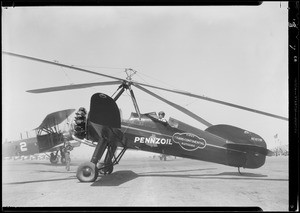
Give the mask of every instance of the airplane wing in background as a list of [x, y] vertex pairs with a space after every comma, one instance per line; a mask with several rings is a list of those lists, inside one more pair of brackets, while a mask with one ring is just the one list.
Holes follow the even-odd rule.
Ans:
[[68, 110], [63, 110], [55, 112], [52, 113], [47, 115], [43, 121], [39, 126], [40, 127], [35, 128], [35, 130], [40, 129], [46, 128], [50, 128], [59, 124], [69, 117], [75, 110], [76, 109], [66, 109]]

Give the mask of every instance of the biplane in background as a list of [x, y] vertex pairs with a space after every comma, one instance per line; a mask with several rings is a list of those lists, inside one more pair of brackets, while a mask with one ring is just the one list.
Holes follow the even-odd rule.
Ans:
[[[66, 109], [49, 114], [45, 117], [43, 121], [38, 127], [34, 129], [36, 136], [24, 139], [14, 141], [6, 142], [2, 144], [2, 157], [28, 156], [43, 153], [47, 155], [46, 153], [50, 153], [50, 162], [53, 164], [57, 164], [60, 158], [61, 163], [66, 163], [63, 148], [65, 141], [70, 141], [71, 145], [75, 147], [79, 146], [81, 144], [72, 138], [72, 134], [73, 128], [69, 120], [69, 116], [76, 110], [74, 109]], [[63, 123], [64, 121], [67, 121], [63, 124]]]
[[[271, 151], [267, 149], [267, 145], [263, 138], [253, 132], [229, 125], [213, 125], [199, 116], [175, 103], [168, 100], [145, 88], [146, 87], [162, 90], [208, 101], [236, 108], [287, 121], [289, 120], [284, 117], [238, 105], [182, 91], [174, 90], [137, 82], [132, 80], [132, 76], [137, 72], [131, 69], [125, 69], [128, 78], [124, 79], [76, 67], [37, 58], [6, 52], [2, 52], [5, 54], [39, 62], [50, 64], [113, 79], [115, 81], [78, 84], [31, 90], [26, 92], [37, 93], [42, 93], [85, 88], [94, 86], [109, 85], [119, 85], [115, 93], [111, 96], [101, 93], [96, 93], [91, 97], [90, 106], [83, 135], [74, 134], [73, 137], [76, 141], [95, 147], [91, 160], [80, 165], [77, 170], [77, 178], [82, 182], [91, 182], [95, 181], [100, 173], [105, 174], [109, 174], [113, 172], [113, 166], [119, 163], [120, 160], [127, 149], [134, 149], [198, 160], [206, 161], [234, 167], [237, 167], [239, 172], [241, 167], [253, 169], [261, 167], [265, 164], [266, 156], [272, 155]], [[208, 127], [204, 130], [200, 129], [173, 118], [170, 118], [168, 122], [164, 122], [160, 121], [156, 113], [141, 113], [138, 106], [132, 87], [135, 87], [184, 113]], [[129, 90], [136, 112], [132, 113], [129, 119], [125, 120], [121, 118], [119, 109], [116, 102], [125, 90]], [[122, 150], [116, 155], [117, 147], [121, 147]]]

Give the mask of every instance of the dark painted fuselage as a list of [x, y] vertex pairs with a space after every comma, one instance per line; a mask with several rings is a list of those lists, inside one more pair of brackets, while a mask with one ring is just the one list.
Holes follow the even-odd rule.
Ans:
[[24, 156], [32, 155], [40, 153], [49, 152], [53, 152], [58, 150], [61, 148], [59, 147], [63, 145], [63, 138], [62, 140], [63, 134], [61, 133], [51, 133], [43, 135], [38, 135], [35, 137], [18, 140], [14, 141], [6, 142], [2, 144], [2, 155], [3, 157]]
[[2, 143], [2, 155], [3, 157], [22, 156], [33, 155], [40, 152], [37, 144], [37, 138], [35, 137], [31, 138], [24, 139], [8, 142]]
[[[216, 163], [237, 167], [252, 168], [260, 168], [265, 162], [265, 155], [249, 150], [241, 150], [227, 147], [227, 143], [232, 142], [221, 137], [206, 131], [201, 130], [179, 121], [175, 119], [170, 118], [169, 123], [165, 123], [158, 120], [155, 113], [141, 115], [141, 120], [136, 113], [132, 113], [130, 119], [121, 121], [121, 130], [123, 133], [123, 142], [117, 145], [121, 146], [125, 146], [129, 148], [158, 153], [193, 159], [201, 160]], [[260, 142], [264, 148], [266, 143], [259, 137]]]

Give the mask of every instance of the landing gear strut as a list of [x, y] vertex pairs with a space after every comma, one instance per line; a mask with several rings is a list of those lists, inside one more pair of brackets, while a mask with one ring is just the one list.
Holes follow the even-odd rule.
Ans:
[[[113, 170], [114, 165], [118, 164], [120, 160], [124, 154], [127, 148], [123, 148], [121, 152], [119, 153], [117, 157], [113, 156], [113, 160], [108, 157], [111, 154], [114, 154], [109, 150], [109, 146], [108, 148], [104, 163], [99, 163], [99, 164], [91, 162], [86, 162], [82, 164], [78, 167], [76, 176], [80, 182], [93, 182], [97, 179], [99, 174], [106, 175], [110, 174], [114, 171]], [[107, 161], [110, 160], [110, 162]]]
[[62, 164], [65, 165], [66, 164], [66, 160], [65, 153], [62, 148], [61, 150], [60, 148], [60, 151], [61, 159], [60, 159]]
[[[113, 135], [111, 134], [114, 134], [112, 129], [108, 128], [103, 128], [102, 132], [102, 136], [96, 147], [90, 162], [87, 162], [80, 165], [77, 170], [77, 175], [76, 175], [79, 181], [84, 182], [94, 182], [97, 178], [99, 173], [104, 175], [111, 174], [113, 171], [113, 166], [117, 164], [119, 164], [118, 163], [125, 152], [127, 148], [123, 148], [123, 150], [119, 153], [117, 157], [114, 156], [117, 147], [116, 145], [116, 141]], [[106, 155], [104, 159], [104, 163], [99, 163], [100, 160], [104, 153], [107, 148], [107, 152]]]
[[238, 171], [241, 176], [242, 174], [240, 171], [240, 167], [238, 167]]
[[[83, 164], [78, 167], [77, 174], [77, 178], [82, 182], [91, 182], [96, 180], [100, 172], [102, 174], [111, 174], [113, 171], [113, 166], [118, 163], [121, 158], [126, 150], [126, 145], [116, 158], [115, 156], [115, 152], [117, 148], [117, 144], [123, 140], [123, 134], [120, 129], [121, 129], [121, 121], [120, 112], [118, 107], [116, 101], [125, 90], [129, 88], [128, 84], [122, 83], [117, 90], [118, 92], [113, 99], [110, 97], [102, 93], [95, 93], [91, 98], [90, 110], [88, 116], [85, 129], [87, 138], [81, 139], [83, 141], [93, 144], [97, 141], [97, 144], [90, 162]], [[106, 149], [107, 152], [102, 165], [100, 161]]]

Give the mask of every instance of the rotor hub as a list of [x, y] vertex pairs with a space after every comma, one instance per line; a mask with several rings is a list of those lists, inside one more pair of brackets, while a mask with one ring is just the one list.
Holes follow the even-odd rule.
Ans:
[[133, 80], [132, 79], [132, 76], [136, 74], [137, 71], [130, 68], [126, 68], [125, 71], [126, 75], [127, 75], [126, 79], [129, 81]]

